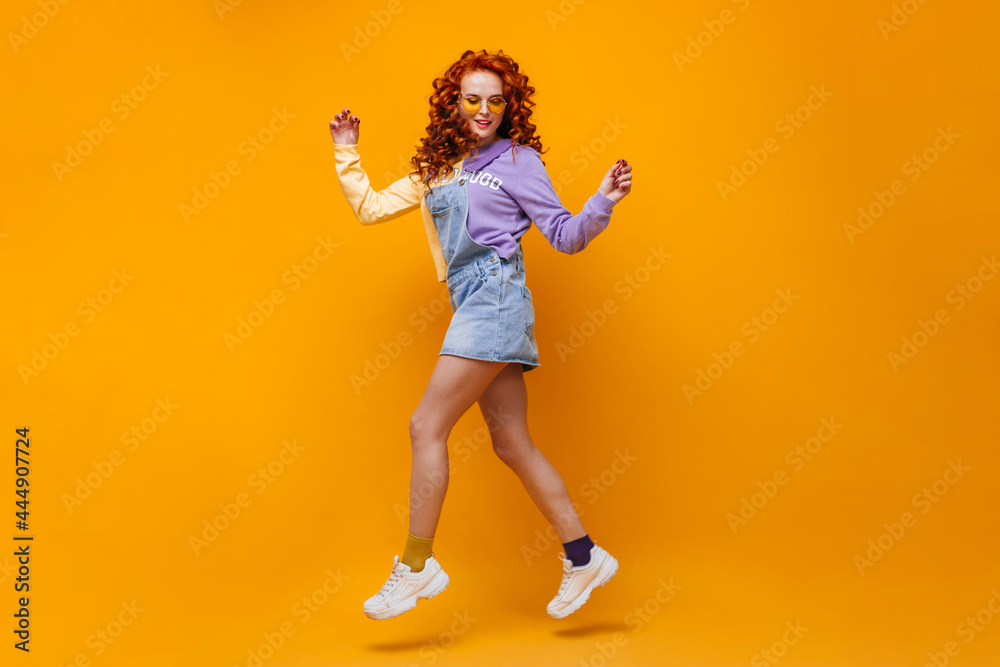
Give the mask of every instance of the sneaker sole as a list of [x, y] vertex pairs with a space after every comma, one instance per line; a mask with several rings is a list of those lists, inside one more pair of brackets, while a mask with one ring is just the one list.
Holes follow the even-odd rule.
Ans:
[[377, 612], [371, 612], [364, 610], [365, 615], [372, 620], [383, 620], [396, 617], [416, 607], [419, 600], [433, 598], [445, 590], [450, 582], [450, 578], [442, 569], [434, 577], [427, 587], [400, 601], [395, 605], [383, 611]]
[[549, 615], [555, 619], [559, 619], [564, 618], [578, 610], [584, 604], [588, 601], [591, 593], [594, 589], [605, 586], [616, 574], [618, 570], [618, 561], [611, 556], [602, 570], [602, 574], [597, 577], [589, 584], [575, 601], [565, 608], [554, 613], [550, 612]]

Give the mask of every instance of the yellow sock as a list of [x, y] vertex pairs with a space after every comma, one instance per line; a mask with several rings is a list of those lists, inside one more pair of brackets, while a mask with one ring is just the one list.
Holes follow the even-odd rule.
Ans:
[[403, 556], [402, 555], [401, 562], [409, 566], [413, 572], [419, 572], [423, 570], [426, 559], [431, 555], [433, 541], [433, 537], [426, 538], [422, 537], [417, 537], [408, 533], [408, 536]]

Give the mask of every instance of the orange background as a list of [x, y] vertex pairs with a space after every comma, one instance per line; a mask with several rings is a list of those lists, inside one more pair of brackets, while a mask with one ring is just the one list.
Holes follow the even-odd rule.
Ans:
[[[3, 554], [0, 570], [4, 665], [247, 665], [269, 635], [279, 645], [262, 665], [925, 665], [996, 665], [1000, 659], [998, 524], [997, 385], [1000, 284], [986, 264], [1000, 249], [997, 221], [997, 7], [986, 2], [550, 2], [447, 6], [422, 2], [284, 3], [98, 3], [17, 1], [4, 4], [5, 190], [0, 239], [4, 318], [0, 424], [5, 435]], [[396, 619], [374, 623], [362, 615], [361, 603], [380, 588], [405, 542], [410, 457], [407, 424], [433, 369], [448, 320], [418, 213], [366, 229], [350, 214], [337, 182], [328, 121], [345, 106], [361, 117], [361, 162], [377, 189], [398, 178], [426, 124], [430, 82], [467, 49], [502, 49], [518, 61], [538, 91], [535, 118], [562, 201], [575, 214], [620, 156], [633, 165], [633, 192], [615, 208], [610, 227], [578, 257], [559, 254], [534, 227], [524, 239], [542, 367], [527, 376], [532, 437], [562, 473], [591, 536], [621, 561], [617, 577], [571, 618], [553, 622], [544, 611], [560, 582], [559, 545], [517, 479], [490, 449], [477, 407], [451, 433], [453, 473], [434, 549], [453, 581], [445, 594]], [[12, 649], [15, 564], [14, 428], [30, 426], [31, 653]], [[257, 303], [266, 312], [244, 341], [226, 344]], [[183, 215], [214, 176], [221, 184], [197, 214]], [[383, 366], [368, 387], [351, 385], [368, 361]], [[861, 206], [876, 212], [861, 234], [848, 234]], [[378, 358], [402, 333], [413, 337], [392, 356]], [[599, 326], [584, 323], [608, 301], [612, 307]], [[88, 153], [66, 172], [69, 146]], [[652, 246], [670, 257], [649, 272]], [[894, 367], [907, 339], [919, 348]], [[787, 307], [775, 300], [782, 289], [798, 297]], [[718, 182], [742, 183], [723, 197]], [[323, 600], [306, 615], [301, 599]]]

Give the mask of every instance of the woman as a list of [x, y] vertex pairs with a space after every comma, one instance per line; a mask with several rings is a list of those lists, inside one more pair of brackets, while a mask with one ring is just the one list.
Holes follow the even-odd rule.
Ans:
[[618, 561], [591, 540], [574, 508], [561, 476], [531, 440], [526, 421], [527, 401], [523, 374], [539, 366], [531, 293], [525, 283], [525, 263], [520, 238], [533, 222], [556, 249], [570, 254], [581, 250], [609, 223], [612, 207], [631, 190], [631, 166], [620, 159], [606, 172], [598, 190], [575, 217], [561, 205], [541, 159], [542, 146], [531, 120], [533, 86], [509, 55], [468, 51], [433, 83], [427, 132], [411, 161], [415, 169], [380, 192], [372, 191], [357, 152], [360, 119], [346, 108], [330, 121], [339, 181], [349, 204], [362, 224], [377, 224], [420, 208], [439, 280], [447, 283], [453, 315], [437, 363], [409, 425], [412, 450], [409, 532], [402, 559], [396, 554], [391, 575], [380, 591], [363, 604], [364, 613], [371, 619], [393, 618], [446, 589], [450, 579], [433, 556], [432, 545], [448, 483], [447, 437], [458, 420], [477, 401], [489, 428], [495, 454], [517, 474], [530, 496], [555, 529], [566, 551], [559, 554], [564, 570], [561, 587], [546, 609], [553, 618], [565, 618], [587, 601], [592, 590], [607, 583], [618, 570]]

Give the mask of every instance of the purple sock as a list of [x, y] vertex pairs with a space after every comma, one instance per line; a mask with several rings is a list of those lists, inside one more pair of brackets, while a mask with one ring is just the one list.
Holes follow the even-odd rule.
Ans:
[[563, 544], [567, 558], [572, 561], [574, 567], [584, 566], [590, 562], [590, 553], [594, 544], [588, 534], [582, 537]]

